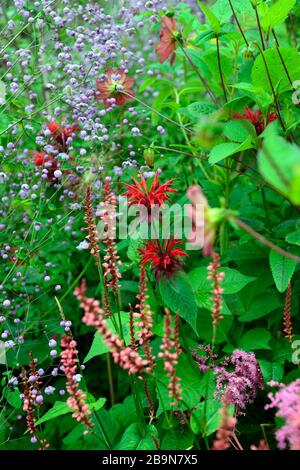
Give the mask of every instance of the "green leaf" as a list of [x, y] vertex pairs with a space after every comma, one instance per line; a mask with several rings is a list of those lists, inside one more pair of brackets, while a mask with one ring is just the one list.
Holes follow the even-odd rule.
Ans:
[[255, 328], [246, 332], [240, 341], [238, 347], [246, 351], [250, 351], [258, 349], [271, 349], [269, 343], [271, 337], [271, 333], [267, 329], [263, 328]]
[[300, 191], [294, 191], [292, 186], [297, 180], [300, 185], [300, 173], [298, 176], [298, 170], [300, 167], [300, 149], [295, 144], [291, 144], [281, 137], [275, 135], [267, 137], [264, 141], [263, 146], [258, 155], [258, 166], [260, 172], [267, 182], [271, 184], [279, 191], [288, 198], [295, 204], [300, 204]]
[[199, 0], [198, 0], [198, 4], [200, 8], [207, 17], [209, 21], [211, 28], [216, 35], [219, 35], [221, 31], [221, 26], [220, 22], [213, 12], [204, 4]]
[[106, 401], [106, 398], [100, 398], [96, 401], [88, 404], [89, 408], [95, 411], [101, 410], [100, 409], [105, 405]]
[[265, 382], [276, 381], [281, 381], [283, 376], [284, 370], [284, 366], [275, 362], [270, 362], [266, 360], [262, 359], [258, 360], [262, 373]]
[[53, 419], [58, 417], [72, 412], [73, 410], [65, 403], [67, 402], [56, 401], [53, 407], [44, 414], [44, 415], [34, 424], [39, 425], [45, 422]]
[[216, 110], [215, 106], [211, 104], [204, 101], [199, 101], [197, 102], [191, 103], [190, 105], [184, 108], [180, 108], [177, 112], [184, 115], [197, 121], [203, 116], [206, 116], [212, 114]]
[[[104, 342], [101, 336], [96, 332], [91, 346], [89, 351], [83, 362], [85, 363], [87, 362], [96, 356], [98, 356], [110, 351], [110, 350]], [[129, 320], [129, 316], [127, 312], [121, 312], [121, 319], [124, 338], [127, 345], [130, 341]], [[107, 322], [108, 328], [113, 331], [114, 334], [118, 334], [111, 319], [108, 319]], [[118, 325], [118, 320], [116, 315], [115, 316]]]
[[228, 157], [240, 152], [248, 149], [253, 148], [252, 137], [248, 136], [246, 140], [242, 143], [224, 143], [216, 145], [211, 151], [209, 157], [209, 163], [212, 165], [219, 162]]
[[185, 273], [180, 272], [168, 279], [162, 279], [159, 283], [159, 289], [164, 305], [170, 308], [174, 312], [178, 312], [179, 315], [188, 322], [197, 334], [196, 323], [197, 325], [197, 307], [193, 291]]
[[[291, 90], [291, 86], [276, 48], [271, 48], [264, 51], [264, 55], [273, 85], [279, 95], [286, 91]], [[253, 85], [257, 87], [260, 87], [272, 94], [270, 83], [262, 55], [260, 53], [254, 62], [251, 74]], [[292, 81], [299, 79], [300, 73], [300, 58], [296, 48], [290, 47], [280, 47], [280, 52], [288, 70]]]
[[272, 273], [275, 284], [279, 292], [283, 292], [288, 288], [288, 284], [292, 277], [296, 267], [296, 261], [290, 259], [278, 253], [271, 249], [269, 260]]
[[[73, 410], [68, 406], [66, 402], [56, 401], [53, 407], [44, 414], [36, 423], [36, 425], [38, 425], [58, 417], [69, 413], [73, 413]], [[90, 410], [92, 409], [96, 411], [100, 410], [104, 405], [106, 401], [106, 398], [100, 398], [96, 401], [93, 401], [88, 404]]]
[[3, 392], [3, 395], [11, 406], [16, 409], [19, 409], [22, 405], [22, 401], [20, 397], [20, 392], [18, 389], [12, 390], [7, 389], [9, 388], [5, 388]]
[[247, 305], [244, 313], [239, 316], [239, 321], [246, 322], [252, 321], [267, 315], [276, 309], [282, 306], [281, 300], [278, 294], [276, 296], [276, 292], [272, 291], [273, 292], [266, 292], [255, 297], [253, 301], [248, 305]]
[[187, 450], [192, 447], [194, 440], [194, 434], [190, 430], [180, 426], [180, 427], [166, 432], [161, 444], [161, 450]]
[[[176, 376], [180, 377], [181, 381], [182, 395], [184, 403], [179, 404], [181, 409], [193, 408], [199, 401], [200, 395], [203, 389], [200, 372], [195, 364], [191, 362], [190, 358], [183, 353], [180, 356], [178, 364], [176, 368]], [[175, 409], [177, 408], [170, 404], [172, 401], [169, 396], [167, 387], [168, 383], [168, 378], [163, 368], [163, 362], [159, 359], [155, 372], [155, 376], [157, 380], [157, 394], [159, 402], [159, 407], [157, 413], [157, 417], [166, 410]]]
[[138, 423], [133, 423], [127, 428], [122, 437], [121, 440], [117, 446], [117, 449], [122, 450], [126, 449], [126, 451], [133, 450], [157, 450], [152, 436], [153, 434], [155, 438], [159, 437], [157, 431], [154, 425], [147, 425], [145, 436], [141, 436], [139, 429]]
[[224, 133], [226, 137], [230, 140], [234, 142], [242, 143], [250, 136], [252, 137], [252, 141], [256, 139], [256, 132], [254, 127], [251, 123], [246, 120], [240, 120], [234, 119], [229, 121], [224, 124]]
[[[192, 412], [191, 419], [190, 423], [192, 431], [196, 434], [200, 433], [204, 436], [209, 436], [218, 430], [220, 423], [220, 410], [223, 406], [222, 403], [214, 399], [208, 399], [205, 407], [205, 402], [201, 402], [197, 407], [195, 411]], [[233, 416], [234, 408], [233, 406], [230, 406], [229, 416]]]
[[269, 28], [273, 28], [284, 22], [297, 0], [279, 0], [268, 9], [267, 9], [261, 20], [261, 24], [266, 32]]
[[285, 238], [288, 243], [293, 244], [300, 246], [300, 231], [296, 231], [298, 232], [293, 232], [287, 235], [286, 238]]

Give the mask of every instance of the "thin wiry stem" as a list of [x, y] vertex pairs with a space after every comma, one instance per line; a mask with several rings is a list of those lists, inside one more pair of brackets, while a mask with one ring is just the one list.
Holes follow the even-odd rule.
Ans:
[[220, 78], [222, 88], [224, 97], [225, 103], [227, 103], [227, 96], [222, 69], [221, 62], [220, 48], [219, 39], [219, 35], [216, 35], [217, 52], [218, 66]]
[[272, 92], [273, 95], [279, 121], [284, 132], [286, 130], [282, 118], [280, 110], [280, 106], [272, 81], [270, 73], [264, 54], [264, 50], [262, 50], [260, 46], [257, 42], [253, 43], [256, 45], [260, 52], [263, 60], [267, 75], [268, 79]]
[[229, 4], [233, 14], [235, 20], [242, 36], [245, 42], [247, 47], [249, 47], [249, 44], [247, 39], [243, 31], [240, 23], [237, 17], [236, 13], [232, 4], [231, 0], [228, 0]]

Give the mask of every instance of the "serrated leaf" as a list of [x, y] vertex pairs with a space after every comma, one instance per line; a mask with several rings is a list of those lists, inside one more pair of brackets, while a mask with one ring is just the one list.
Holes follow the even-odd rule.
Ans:
[[281, 364], [274, 362], [270, 362], [266, 360], [262, 359], [259, 359], [258, 361], [261, 369], [264, 380], [267, 383], [271, 381], [275, 381], [280, 382], [283, 376], [284, 370], [283, 366]]
[[224, 135], [230, 140], [234, 142], [243, 143], [250, 135], [252, 138], [252, 140], [256, 139], [256, 132], [254, 127], [251, 123], [246, 120], [242, 120], [232, 119], [224, 124]]
[[299, 147], [286, 141], [284, 138], [272, 135], [266, 138], [263, 143], [263, 146], [258, 155], [258, 165], [260, 172], [267, 182], [271, 184], [284, 195], [290, 199], [295, 204], [300, 204], [300, 192], [292, 191], [291, 182], [297, 178], [299, 185], [300, 177], [297, 177], [297, 168], [300, 167], [300, 152]]
[[178, 109], [178, 113], [185, 115], [193, 119], [198, 120], [203, 116], [212, 114], [216, 109], [215, 106], [211, 104], [204, 101], [200, 101], [192, 103], [188, 106], [187, 107]]
[[170, 278], [160, 280], [159, 289], [164, 305], [170, 308], [174, 312], [178, 312], [179, 315], [188, 322], [195, 332], [197, 333], [196, 324], [197, 326], [197, 307], [193, 291], [189, 283], [188, 278], [185, 273], [178, 273]]
[[296, 231], [298, 232], [293, 232], [287, 235], [286, 238], [285, 238], [288, 243], [293, 244], [300, 246], [300, 231]]
[[238, 143], [224, 143], [216, 145], [211, 151], [209, 157], [209, 163], [212, 165], [217, 163], [235, 154], [248, 149], [253, 148], [252, 137], [248, 136], [246, 140], [242, 144]]
[[263, 16], [261, 20], [261, 24], [266, 32], [269, 28], [274, 28], [284, 22], [297, 0], [277, 0], [272, 6], [265, 10], [265, 14]]
[[[270, 48], [264, 52], [264, 56], [273, 85], [278, 95], [279, 94], [292, 89], [290, 83], [276, 48]], [[267, 73], [262, 54], [259, 54], [254, 62], [251, 74], [253, 85], [256, 87], [260, 87], [272, 94], [269, 78]], [[289, 72], [292, 81], [299, 79], [300, 73], [300, 58], [296, 48], [290, 47], [280, 47], [280, 52], [282, 57]]]
[[288, 288], [288, 284], [292, 277], [296, 267], [296, 261], [290, 259], [278, 253], [271, 249], [269, 260], [272, 273], [275, 284], [279, 292], [283, 292]]
[[267, 315], [276, 309], [282, 306], [281, 300], [278, 294], [276, 296], [276, 292], [266, 292], [261, 294], [254, 298], [250, 305], [246, 307], [246, 311], [239, 316], [239, 321], [246, 322], [252, 321], [263, 317]]
[[258, 349], [271, 349], [269, 343], [271, 337], [271, 333], [267, 329], [263, 328], [255, 328], [246, 332], [240, 341], [238, 347], [246, 351], [252, 351]]

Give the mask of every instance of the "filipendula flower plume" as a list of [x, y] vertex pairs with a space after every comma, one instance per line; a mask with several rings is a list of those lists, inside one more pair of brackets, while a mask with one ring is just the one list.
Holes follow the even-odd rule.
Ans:
[[272, 382], [268, 385], [278, 386], [279, 390], [274, 394], [269, 392], [268, 396], [271, 402], [270, 404], [266, 405], [265, 409], [275, 408], [277, 409], [276, 416], [284, 420], [284, 424], [277, 430], [275, 434], [279, 449], [284, 449], [288, 448], [291, 450], [300, 450], [300, 379], [298, 379], [287, 385]]

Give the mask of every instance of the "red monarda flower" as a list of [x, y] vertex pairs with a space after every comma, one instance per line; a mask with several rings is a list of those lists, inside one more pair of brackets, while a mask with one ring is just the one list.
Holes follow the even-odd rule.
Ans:
[[163, 277], [169, 277], [177, 271], [182, 269], [183, 257], [188, 256], [182, 248], [178, 247], [184, 242], [174, 239], [167, 239], [162, 245], [159, 240], [148, 240], [145, 245], [145, 248], [139, 250], [141, 255], [141, 262], [142, 266], [150, 262], [154, 270], [156, 278], [159, 279]]
[[173, 65], [176, 56], [175, 52], [176, 48], [176, 35], [175, 37], [176, 29], [176, 23], [174, 19], [170, 17], [164, 16], [161, 20], [162, 27], [160, 35], [160, 44], [157, 46], [156, 51], [157, 54], [160, 55], [160, 63], [164, 62], [171, 56], [170, 64]]
[[170, 187], [175, 179], [168, 180], [165, 184], [160, 185], [158, 178], [158, 174], [156, 172], [154, 179], [150, 188], [148, 189], [146, 181], [144, 177], [142, 177], [140, 182], [133, 178], [134, 184], [125, 184], [128, 189], [123, 195], [127, 197], [129, 201], [129, 206], [136, 205], [144, 206], [150, 211], [151, 207], [156, 206], [162, 206], [164, 203], [164, 201], [171, 201], [167, 193], [175, 193], [178, 191]]
[[243, 119], [247, 120], [252, 123], [256, 130], [257, 135], [259, 135], [264, 131], [268, 124], [269, 124], [277, 119], [277, 115], [276, 114], [272, 112], [268, 115], [266, 119], [264, 117], [261, 110], [260, 109], [256, 111], [252, 110], [248, 107], [244, 107], [244, 113], [237, 113], [232, 116], [232, 119]]
[[127, 76], [126, 72], [122, 69], [113, 69], [109, 67], [106, 71], [104, 80], [96, 79], [96, 97], [104, 102], [105, 107], [110, 107], [112, 103], [110, 102], [111, 98], [115, 100], [115, 104], [119, 106], [123, 105], [125, 102], [133, 100], [134, 94], [132, 90], [132, 87], [134, 83], [134, 79]]

